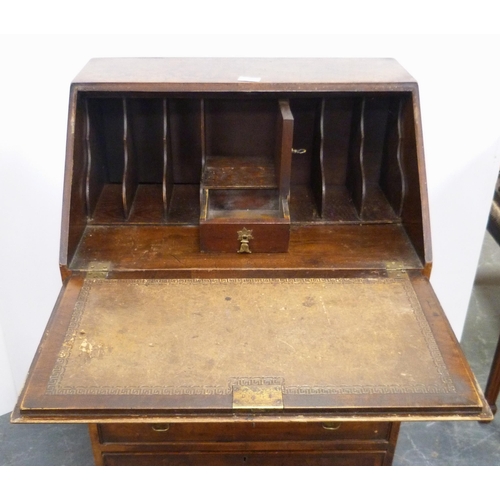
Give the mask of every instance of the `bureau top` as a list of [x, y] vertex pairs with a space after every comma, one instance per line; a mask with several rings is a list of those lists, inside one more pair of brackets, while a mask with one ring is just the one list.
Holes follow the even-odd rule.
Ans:
[[395, 59], [341, 58], [185, 58], [99, 58], [90, 60], [72, 82], [82, 90], [148, 90], [233, 91], [311, 91], [354, 90], [399, 90], [414, 86], [416, 81]]

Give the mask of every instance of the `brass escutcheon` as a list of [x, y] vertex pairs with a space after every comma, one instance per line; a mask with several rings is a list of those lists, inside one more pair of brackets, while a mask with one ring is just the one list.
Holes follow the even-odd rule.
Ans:
[[248, 254], [252, 253], [250, 249], [249, 243], [252, 238], [253, 240], [253, 238], [252, 234], [253, 230], [249, 230], [244, 227], [242, 230], [237, 231], [238, 237], [238, 241], [240, 241], [240, 247], [237, 253], [248, 253]]

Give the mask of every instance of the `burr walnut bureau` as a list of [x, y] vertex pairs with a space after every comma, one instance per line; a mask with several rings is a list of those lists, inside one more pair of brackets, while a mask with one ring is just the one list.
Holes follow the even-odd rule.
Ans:
[[89, 424], [96, 464], [111, 465], [342, 465], [390, 465], [402, 420], [487, 420], [493, 418], [429, 282], [431, 248], [418, 87], [414, 79], [392, 59], [174, 59], [92, 59], [71, 84], [60, 259], [63, 286], [12, 417], [12, 422], [77, 422]]

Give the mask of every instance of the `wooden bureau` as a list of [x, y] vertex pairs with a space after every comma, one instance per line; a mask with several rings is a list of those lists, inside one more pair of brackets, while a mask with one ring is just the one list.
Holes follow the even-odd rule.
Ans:
[[489, 420], [493, 418], [429, 282], [432, 259], [418, 88], [413, 78], [392, 59], [174, 59], [93, 59], [71, 84], [60, 260], [63, 286], [13, 415], [12, 422], [76, 422], [88, 424], [97, 465], [391, 465], [401, 421], [436, 420]]

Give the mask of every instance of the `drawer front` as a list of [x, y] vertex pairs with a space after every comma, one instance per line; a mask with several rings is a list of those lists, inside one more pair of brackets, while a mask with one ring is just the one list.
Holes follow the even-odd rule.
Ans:
[[291, 453], [279, 452], [254, 453], [103, 453], [103, 464], [110, 466], [199, 466], [269, 466], [273, 465], [294, 466], [368, 466], [384, 465], [385, 452], [330, 452], [316, 453], [308, 452], [304, 453], [298, 452]]
[[283, 423], [241, 422], [236, 423], [212, 423], [186, 424], [182, 423], [164, 424], [99, 424], [99, 439], [102, 444], [111, 443], [154, 444], [180, 442], [261, 442], [266, 441], [363, 440], [388, 440], [391, 426], [389, 422], [339, 422], [323, 423], [319, 422], [301, 423]]
[[[250, 253], [282, 253], [288, 251], [290, 236], [290, 225], [289, 221], [281, 220], [274, 223], [257, 223], [248, 221], [233, 223], [220, 223], [211, 221], [207, 221], [200, 224], [200, 247], [202, 251], [207, 252], [239, 253], [243, 255]], [[240, 236], [245, 231], [251, 231], [251, 239], [242, 240]]]

